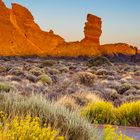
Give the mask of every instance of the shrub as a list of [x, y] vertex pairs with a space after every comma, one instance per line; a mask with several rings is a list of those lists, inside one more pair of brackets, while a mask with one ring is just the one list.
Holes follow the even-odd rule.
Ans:
[[61, 97], [57, 102], [57, 104], [64, 106], [68, 109], [70, 110], [74, 110], [78, 109], [78, 105], [76, 103], [75, 99], [70, 96], [66, 96], [68, 95]]
[[6, 72], [7, 70], [7, 68], [3, 66], [0, 66], [0, 74], [2, 72]]
[[111, 126], [107, 126], [104, 130], [103, 136], [102, 140], [135, 140], [132, 138], [130, 138], [122, 134], [123, 133], [117, 134], [115, 131], [117, 130]]
[[42, 74], [44, 75], [40, 75], [39, 78], [40, 81], [45, 84], [45, 83], [50, 84], [52, 84], [52, 80], [51, 77], [50, 77], [46, 74]]
[[82, 85], [83, 84], [89, 86], [93, 84], [96, 77], [95, 75], [89, 72], [80, 72], [76, 75], [78, 75], [78, 79]]
[[115, 108], [114, 107], [111, 103], [107, 102], [101, 102], [91, 103], [89, 104], [82, 110], [81, 115], [85, 117], [91, 121], [93, 123], [97, 123], [95, 122], [102, 124], [116, 124], [121, 125], [134, 126], [139, 127], [140, 125], [140, 101], [135, 101], [137, 102], [125, 103], [120, 106], [121, 107]]
[[64, 72], [65, 73], [69, 72], [69, 68], [65, 66], [63, 66], [59, 69], [62, 74]]
[[48, 101], [43, 97], [41, 96], [33, 95], [30, 97], [25, 97], [11, 93], [8, 94], [4, 95], [3, 100], [1, 100], [0, 105], [0, 110], [7, 113], [9, 117], [10, 116], [27, 116], [25, 115], [38, 116], [40, 119], [41, 123], [45, 123], [50, 124], [53, 128], [58, 129], [60, 130], [61, 134], [65, 136], [67, 140], [68, 139], [75, 140], [75, 139], [82, 140], [88, 139], [90, 140], [94, 139], [96, 140], [97, 135], [95, 127], [88, 123], [88, 121], [80, 117], [78, 113], [74, 112], [71, 112], [64, 107], [61, 106], [57, 104], [52, 103]]
[[96, 74], [99, 75], [107, 75], [108, 73], [109, 72], [105, 69], [101, 69], [97, 70]]
[[113, 107], [112, 103], [106, 102], [97, 102], [95, 103], [91, 103], [87, 105], [88, 106], [84, 108], [86, 109], [83, 109], [81, 113], [82, 115], [83, 116], [89, 119], [92, 123], [107, 124], [111, 124], [114, 120], [114, 105]]
[[0, 92], [5, 91], [3, 92], [8, 92], [13, 88], [8, 85], [9, 84], [4, 83], [0, 83]]
[[38, 68], [39, 67], [34, 67], [30, 69], [29, 72], [34, 75], [37, 76], [39, 76], [45, 73], [44, 69]]
[[116, 118], [117, 119], [119, 124], [121, 125], [125, 125], [138, 126], [139, 128], [140, 124], [140, 101], [135, 101], [137, 102], [127, 103], [126, 103], [122, 105], [118, 108], [116, 110], [116, 114], [115, 112]]
[[93, 58], [89, 60], [87, 65], [91, 67], [94, 66], [98, 66], [106, 64], [108, 65], [112, 65], [112, 64], [109, 60], [108, 58], [104, 57], [97, 57]]
[[22, 67], [15, 67], [11, 69], [10, 69], [8, 73], [14, 75], [18, 76], [23, 75], [24, 75], [24, 73]]
[[136, 76], [140, 76], [140, 71], [139, 70], [134, 73]]
[[104, 101], [100, 98], [100, 97], [93, 93], [89, 92], [85, 91], [87, 92], [81, 92], [68, 95], [60, 97], [57, 101], [57, 104], [63, 105], [64, 106], [70, 110], [74, 110], [72, 111], [76, 110], [77, 111], [89, 103], [94, 102]]
[[83, 92], [79, 93], [81, 92], [77, 93], [71, 95], [74, 99], [76, 103], [77, 104], [81, 106], [84, 106], [90, 103], [96, 103], [94, 102], [104, 101], [98, 96], [97, 95], [97, 94], [85, 91]]
[[44, 60], [40, 66], [42, 68], [48, 66], [52, 66], [56, 64], [56, 61], [52, 60], [46, 60], [45, 62]]
[[34, 139], [41, 140], [55, 140], [53, 139], [60, 140], [64, 140], [64, 137], [60, 136], [58, 136], [59, 132], [55, 130], [51, 130], [53, 129], [50, 127], [46, 127], [44, 124], [43, 128], [40, 123], [40, 119], [36, 117], [37, 118], [33, 118], [29, 115], [22, 119], [19, 117], [14, 118], [12, 121], [6, 120], [5, 119], [4, 124], [1, 124], [0, 127], [0, 140], [4, 139], [5, 140], [17, 140], [15, 139], [24, 140], [36, 140]]
[[120, 94], [122, 94], [131, 88], [132, 87], [128, 84], [126, 83], [124, 84], [123, 84], [119, 87], [118, 92]]
[[35, 81], [36, 83], [38, 79], [35, 75], [31, 74], [26, 74], [25, 77], [27, 79], [30, 81], [35, 83]]

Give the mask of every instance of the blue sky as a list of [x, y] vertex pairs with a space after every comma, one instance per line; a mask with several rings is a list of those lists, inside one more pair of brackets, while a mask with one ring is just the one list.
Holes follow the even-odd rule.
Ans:
[[102, 18], [103, 24], [102, 28], [103, 32], [102, 36], [101, 37], [101, 44], [110, 43], [124, 42], [127, 43], [140, 47], [140, 0], [4, 0], [4, 1], [8, 7], [10, 7], [10, 3], [15, 3], [15, 2], [23, 5], [29, 9], [32, 13], [34, 17], [36, 22], [40, 25], [41, 28], [47, 31], [51, 29], [52, 29], [56, 32], [54, 33], [61, 35], [66, 41], [70, 41], [81, 40], [84, 36], [83, 32], [84, 24], [86, 20], [86, 16], [89, 12], [90, 13], [94, 14]]

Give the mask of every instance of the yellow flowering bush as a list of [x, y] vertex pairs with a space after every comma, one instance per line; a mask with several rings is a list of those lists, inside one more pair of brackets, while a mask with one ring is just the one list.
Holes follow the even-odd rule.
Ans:
[[58, 135], [59, 133], [58, 131], [54, 130], [53, 131], [51, 127], [47, 127], [45, 126], [41, 127], [40, 123], [40, 119], [36, 117], [37, 118], [33, 118], [30, 116], [28, 116], [22, 119], [18, 117], [16, 117], [11, 121], [7, 120], [4, 122], [4, 126], [2, 123], [0, 126], [0, 140], [64, 140], [64, 137]]
[[0, 122], [3, 123], [4, 123], [4, 122], [7, 118], [7, 114], [2, 111], [0, 111]]
[[98, 123], [100, 124], [109, 123], [109, 124], [113, 121], [114, 117], [114, 112], [113, 114], [114, 110], [114, 105], [113, 107], [112, 103], [108, 102], [95, 102], [97, 103], [92, 103], [88, 104], [88, 106], [84, 109], [83, 110], [81, 114], [86, 117], [93, 123]]
[[140, 101], [135, 102], [127, 103], [126, 103], [122, 105], [118, 108], [117, 108], [115, 113], [116, 119], [117, 119], [119, 124], [124, 125], [131, 125], [139, 127], [140, 125]]
[[86, 106], [82, 111], [81, 114], [88, 119], [93, 123], [105, 124], [109, 124], [126, 125], [135, 126], [139, 127], [140, 125], [140, 101], [135, 101], [137, 102], [125, 103], [120, 106], [121, 107], [115, 108], [111, 103], [107, 102], [101, 102], [91, 103]]
[[120, 134], [118, 134], [115, 132], [117, 129], [116, 127], [116, 129], [111, 126], [107, 126], [104, 130], [104, 132], [102, 140], [135, 140], [132, 138], [130, 138], [124, 135], [120, 132]]

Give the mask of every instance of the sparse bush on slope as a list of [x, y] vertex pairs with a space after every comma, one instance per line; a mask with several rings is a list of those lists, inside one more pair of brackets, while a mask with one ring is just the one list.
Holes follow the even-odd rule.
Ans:
[[89, 86], [93, 85], [94, 81], [95, 81], [96, 75], [89, 72], [78, 72], [76, 76], [77, 76], [77, 80], [82, 84], [87, 85], [85, 86]]
[[101, 57], [96, 57], [89, 60], [87, 64], [89, 67], [95, 66], [108, 65], [112, 65], [112, 64], [109, 60], [108, 58], [104, 57], [99, 56]]

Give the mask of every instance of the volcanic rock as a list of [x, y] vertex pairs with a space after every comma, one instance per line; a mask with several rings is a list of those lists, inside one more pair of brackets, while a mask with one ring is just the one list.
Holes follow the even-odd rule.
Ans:
[[34, 22], [34, 19], [31, 13], [24, 7], [17, 4], [12, 4], [12, 9], [8, 9], [1, 0], [0, 1], [0, 49], [0, 56], [14, 56], [21, 55], [19, 56], [30, 55], [41, 55], [52, 54], [54, 48], [59, 44], [64, 42], [64, 39], [59, 36], [48, 32], [42, 31], [38, 25]]
[[100, 44], [100, 37], [102, 33], [102, 32], [101, 28], [102, 24], [101, 18], [98, 17], [94, 15], [88, 14], [87, 19], [87, 23], [86, 21], [84, 31], [85, 37], [82, 41], [82, 42], [90, 44], [93, 44], [99, 46]]

